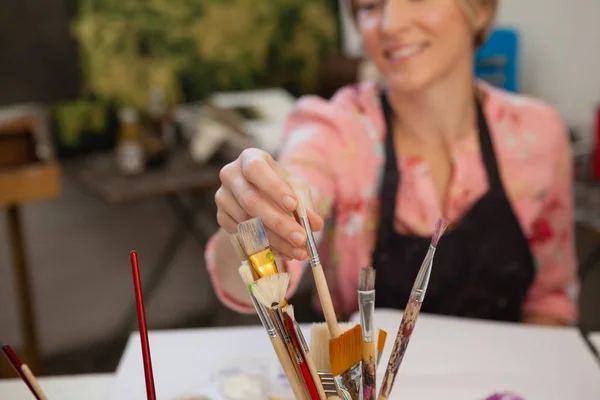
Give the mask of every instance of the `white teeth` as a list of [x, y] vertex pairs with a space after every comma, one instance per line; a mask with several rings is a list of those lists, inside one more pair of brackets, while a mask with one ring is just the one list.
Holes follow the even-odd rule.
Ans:
[[390, 53], [390, 57], [391, 59], [395, 59], [404, 58], [412, 55], [418, 52], [422, 49], [423, 45], [414, 45], [412, 46], [404, 47], [401, 49]]

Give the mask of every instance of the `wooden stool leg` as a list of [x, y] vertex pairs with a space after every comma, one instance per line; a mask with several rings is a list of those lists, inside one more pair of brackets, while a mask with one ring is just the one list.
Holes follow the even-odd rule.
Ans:
[[35, 374], [41, 374], [41, 361], [37, 336], [36, 322], [31, 287], [28, 264], [27, 263], [26, 252], [20, 215], [20, 209], [18, 205], [8, 205], [6, 209], [7, 226], [12, 252], [14, 270], [16, 287], [18, 292], [21, 324], [21, 329], [24, 341], [24, 352], [25, 356], [23, 362], [27, 363]]

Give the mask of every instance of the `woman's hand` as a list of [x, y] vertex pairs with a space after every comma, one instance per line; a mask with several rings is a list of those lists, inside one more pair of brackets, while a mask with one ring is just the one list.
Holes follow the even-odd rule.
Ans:
[[216, 193], [215, 200], [218, 208], [217, 219], [220, 226], [229, 233], [237, 232], [237, 225], [242, 222], [255, 217], [262, 217], [272, 249], [286, 259], [304, 260], [307, 256], [306, 247], [306, 234], [301, 225], [297, 223], [290, 213], [295, 210], [298, 203], [296, 193], [303, 196], [311, 226], [314, 231], [320, 231], [323, 227], [323, 219], [312, 210], [310, 194], [308, 185], [289, 176], [285, 170], [267, 153], [259, 149], [245, 149], [236, 160], [224, 167], [220, 172], [221, 186]]

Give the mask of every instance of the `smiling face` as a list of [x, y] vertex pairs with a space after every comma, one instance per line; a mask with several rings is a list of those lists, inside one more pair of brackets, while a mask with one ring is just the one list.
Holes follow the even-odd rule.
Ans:
[[379, 70], [391, 88], [403, 92], [411, 92], [423, 89], [436, 82], [454, 74], [458, 70], [470, 73], [473, 53], [475, 32], [480, 30], [490, 17], [481, 11], [477, 17], [468, 16], [460, 0], [353, 0], [356, 13], [356, 19], [366, 53]]

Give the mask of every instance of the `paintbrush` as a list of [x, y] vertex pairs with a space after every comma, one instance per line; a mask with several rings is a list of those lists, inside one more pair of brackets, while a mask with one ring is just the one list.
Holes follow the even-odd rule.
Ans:
[[[271, 249], [263, 222], [261, 217], [256, 217], [238, 224], [238, 231], [237, 238], [245, 254], [252, 269], [254, 280], [272, 275], [279, 272], [274, 255]], [[281, 305], [284, 309], [288, 304], [285, 297]]]
[[306, 369], [303, 373], [304, 364], [299, 350], [294, 344], [290, 332], [286, 329], [281, 304], [283, 300], [289, 284], [289, 274], [285, 273], [276, 273], [260, 279], [251, 284], [251, 290], [256, 299], [269, 310], [269, 315], [278, 333], [283, 339], [298, 379], [300, 380], [303, 394], [300, 398], [305, 399], [310, 399], [308, 385], [305, 379], [306, 376], [311, 377]]
[[[283, 312], [283, 321], [286, 329], [290, 336], [299, 357], [300, 361], [298, 362], [302, 375], [304, 381], [308, 390], [311, 400], [321, 400], [320, 394], [317, 388], [316, 384], [310, 371], [306, 360], [305, 353], [293, 320], [289, 314], [290, 305], [287, 306], [285, 314]], [[317, 383], [318, 382], [318, 375], [317, 378]]]
[[375, 304], [375, 270], [371, 267], [366, 267], [361, 269], [359, 276], [358, 293], [360, 319], [362, 330], [362, 374], [363, 394], [364, 400], [375, 400], [377, 395], [376, 388], [376, 356], [375, 349], [373, 320]]
[[305, 230], [307, 235], [307, 248], [311, 267], [321, 305], [331, 338], [335, 338], [339, 337], [341, 333], [339, 328], [337, 319], [330, 293], [317, 250], [316, 242], [310, 224], [302, 195], [297, 193], [298, 204], [295, 213], [295, 217]]
[[421, 306], [424, 300], [432, 269], [434, 256], [438, 242], [446, 229], [449, 222], [441, 217], [436, 223], [430, 246], [416, 278], [406, 307], [401, 322], [393, 348], [390, 356], [382, 384], [378, 399], [383, 400], [388, 399], [400, 366], [406, 351], [420, 311]]
[[[337, 394], [337, 391], [334, 379], [331, 371], [331, 367], [329, 357], [329, 346], [330, 334], [326, 323], [316, 323], [311, 326], [310, 344], [310, 348], [320, 380], [324, 388], [326, 395], [329, 396]], [[356, 325], [352, 323], [339, 323], [340, 332], [345, 332], [354, 327]]]
[[156, 400], [156, 396], [153, 372], [147, 326], [141, 279], [137, 254], [135, 251], [131, 251], [130, 258], [137, 310], [137, 314], [139, 326], [139, 331], [141, 346], [145, 379], [147, 398], [149, 400]]
[[9, 345], [3, 345], [2, 350], [5, 356], [15, 371], [25, 384], [36, 399], [37, 400], [48, 400], [40, 385], [28, 366], [22, 362], [17, 355]]
[[362, 330], [360, 325], [358, 325], [337, 337], [329, 340], [329, 350], [331, 370], [340, 396], [345, 399], [357, 400], [363, 398], [362, 381]]
[[377, 346], [377, 366], [380, 366], [379, 365], [387, 337], [387, 333], [384, 329], [379, 329], [378, 335]]
[[[304, 390], [298, 377], [292, 360], [290, 357], [282, 336], [278, 331], [265, 305], [259, 302], [252, 290], [255, 283], [251, 269], [247, 262], [238, 267], [238, 271], [242, 279], [248, 288], [250, 296], [262, 324], [267, 332], [279, 361], [282, 368], [287, 377], [295, 397], [302, 400], [304, 394]], [[285, 275], [282, 279], [286, 280]], [[289, 275], [287, 279], [289, 283]], [[278, 275], [277, 279], [281, 278]]]
[[296, 321], [294, 313], [294, 309], [293, 305], [289, 305], [286, 308], [286, 315], [289, 319], [292, 325], [289, 329], [293, 329], [293, 334], [298, 342], [299, 346], [302, 351], [303, 358], [306, 364], [314, 385], [318, 393], [318, 397], [323, 400], [327, 397], [318, 374], [310, 349], [307, 344], [304, 336], [300, 327]]

